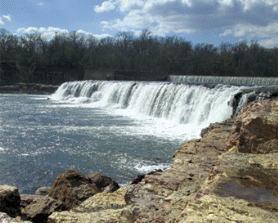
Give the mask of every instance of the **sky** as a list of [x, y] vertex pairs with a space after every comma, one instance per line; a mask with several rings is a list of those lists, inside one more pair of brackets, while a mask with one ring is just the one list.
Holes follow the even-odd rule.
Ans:
[[3, 28], [16, 35], [22, 35], [26, 33], [38, 32], [49, 39], [57, 32], [61, 32], [68, 33], [74, 31], [87, 35], [91, 34], [98, 38], [102, 38], [115, 35], [120, 32], [134, 32], [135, 36], [139, 36], [143, 29], [147, 29], [155, 36], [179, 36], [190, 42], [194, 45], [199, 43], [212, 44], [217, 47], [222, 43], [229, 43], [233, 44], [242, 41], [257, 41], [263, 46], [269, 48], [278, 47], [278, 0], [104, 0], [0, 0], [0, 29]]

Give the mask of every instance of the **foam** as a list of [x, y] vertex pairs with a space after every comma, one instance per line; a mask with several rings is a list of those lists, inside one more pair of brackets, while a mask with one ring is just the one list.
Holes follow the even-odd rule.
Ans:
[[149, 165], [145, 165], [139, 164], [135, 165], [135, 169], [139, 170], [138, 171], [138, 172], [143, 173], [149, 173], [149, 172], [161, 169], [161, 170], [168, 169], [171, 167], [171, 164], [167, 164], [163, 163], [165, 164]]

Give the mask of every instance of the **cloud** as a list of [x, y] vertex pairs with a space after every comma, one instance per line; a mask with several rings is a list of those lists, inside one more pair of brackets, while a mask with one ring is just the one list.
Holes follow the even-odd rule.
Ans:
[[259, 41], [263, 46], [268, 47], [273, 47], [278, 46], [278, 22], [273, 22], [265, 26], [256, 25], [244, 24], [238, 24], [231, 28], [226, 30], [219, 36], [225, 36], [232, 35], [236, 37], [246, 37], [249, 39], [263, 38], [265, 39]]
[[34, 27], [28, 27], [27, 29], [23, 28], [21, 28], [17, 29], [17, 34], [30, 34], [37, 33], [38, 32], [38, 28]]
[[56, 35], [64, 35], [69, 33], [70, 32], [66, 29], [62, 29], [54, 27], [50, 27], [46, 28], [42, 27], [39, 28], [35, 27], [29, 27], [27, 28], [20, 28], [16, 30], [17, 35], [32, 34], [41, 34], [41, 37], [45, 39], [50, 40]]
[[43, 2], [39, 2], [38, 4], [37, 2], [37, 5], [42, 6], [45, 4]]
[[92, 35], [98, 39], [101, 39], [109, 37], [114, 37], [112, 35], [108, 34], [102, 34], [98, 35], [100, 34], [98, 34]]
[[3, 15], [2, 17], [10, 22], [11, 22], [11, 16], [9, 15]]
[[95, 6], [94, 11], [99, 13], [102, 12], [113, 10], [115, 8], [115, 4], [111, 1], [106, 1], [104, 2], [103, 2], [101, 6]]
[[0, 17], [0, 25], [4, 25], [6, 23], [2, 20], [9, 20], [7, 21], [11, 22], [11, 16], [9, 15], [3, 15], [1, 16]]
[[124, 0], [110, 0], [102, 3], [102, 5], [94, 7], [100, 13], [106, 11], [116, 10], [122, 13], [124, 17], [106, 21], [102, 21], [101, 24], [104, 30], [129, 31], [133, 31], [137, 33], [147, 27], [154, 35], [166, 35], [170, 33], [202, 33], [209, 32], [222, 33], [221, 37], [230, 35], [254, 38], [262, 35], [262, 30], [267, 30], [268, 35], [276, 35], [276, 26], [273, 24], [277, 21], [278, 7], [278, 0], [187, 0], [132, 0], [128, 1]]
[[265, 47], [271, 48], [276, 47], [278, 47], [278, 37], [276, 36], [271, 38], [258, 41], [259, 43], [260, 44]]
[[83, 35], [83, 36], [87, 36], [94, 35], [92, 33], [84, 31], [85, 30], [78, 30], [77, 33]]
[[[47, 27], [49, 28], [41, 27], [40, 28], [34, 27], [29, 27], [27, 28], [19, 28], [16, 33], [18, 34], [16, 35], [33, 34], [40, 34], [43, 39], [49, 40], [53, 39], [55, 36], [56, 35], [67, 35], [71, 33], [66, 29], [63, 29], [55, 27]], [[112, 37], [111, 35], [107, 34], [103, 34], [99, 35], [90, 33], [92, 32], [87, 32], [83, 30], [78, 30], [77, 33], [85, 37], [85, 38], [88, 37], [94, 36], [95, 38], [100, 39], [108, 37]]]

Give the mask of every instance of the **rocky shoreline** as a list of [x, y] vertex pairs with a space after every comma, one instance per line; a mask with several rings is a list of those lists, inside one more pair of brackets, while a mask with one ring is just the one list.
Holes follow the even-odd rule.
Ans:
[[8, 186], [0, 186], [0, 221], [4, 219], [8, 222], [46, 222], [50, 223], [75, 222], [143, 223], [148, 222], [162, 223], [167, 222], [251, 222], [278, 222], [278, 101], [271, 101], [265, 100], [252, 102], [243, 108], [236, 118], [227, 120], [221, 123], [214, 123], [202, 131], [202, 138], [188, 141], [182, 144], [174, 154], [171, 168], [139, 177], [134, 183], [126, 187], [118, 188], [117, 183], [111, 179], [97, 174], [84, 175], [76, 170], [68, 170], [65, 174], [60, 174], [51, 188], [47, 196], [31, 195], [19, 195], [17, 188]]

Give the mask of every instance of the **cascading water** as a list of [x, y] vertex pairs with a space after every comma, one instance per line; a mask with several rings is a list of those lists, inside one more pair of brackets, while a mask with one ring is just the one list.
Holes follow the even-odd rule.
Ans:
[[[219, 122], [229, 118], [237, 106], [241, 106], [250, 99], [242, 96], [242, 87], [217, 85], [212, 88], [182, 84], [155, 82], [134, 82], [80, 81], [64, 83], [58, 89], [50, 98], [46, 96], [16, 94], [12, 95], [1, 95], [0, 100], [1, 107], [0, 113], [3, 129], [0, 125], [0, 165], [3, 171], [0, 171], [0, 184], [5, 184], [17, 186], [22, 194], [33, 194], [37, 188], [52, 185], [57, 176], [70, 168], [74, 168], [86, 174], [93, 172], [98, 172], [114, 179], [121, 185], [127, 185], [139, 174], [170, 167], [172, 155], [181, 143], [193, 138], [200, 137], [201, 129], [213, 122]], [[236, 100], [231, 100], [235, 94]]]
[[169, 81], [177, 83], [202, 83], [221, 84], [242, 85], [278, 85], [278, 78], [274, 78], [254, 77], [230, 77], [210, 76], [182, 76], [170, 75], [169, 77]]
[[[241, 87], [219, 85], [213, 88], [209, 88], [202, 86], [197, 86], [181, 84], [154, 82], [119, 82], [97, 81], [81, 81], [77, 82], [68, 82], [61, 85], [54, 95], [50, 98], [54, 100], [61, 100], [70, 101], [79, 104], [86, 102], [86, 106], [102, 107], [111, 109], [118, 114], [121, 110], [121, 113], [136, 119], [151, 119], [156, 120], [156, 123], [164, 123], [163, 127], [158, 125], [164, 129], [164, 134], [168, 131], [164, 128], [170, 127], [169, 130], [178, 138], [183, 136], [183, 140], [199, 136], [200, 130], [213, 122], [220, 122], [230, 117], [232, 113], [232, 109], [228, 104], [231, 97], [239, 91]], [[159, 127], [152, 130], [161, 131]]]

